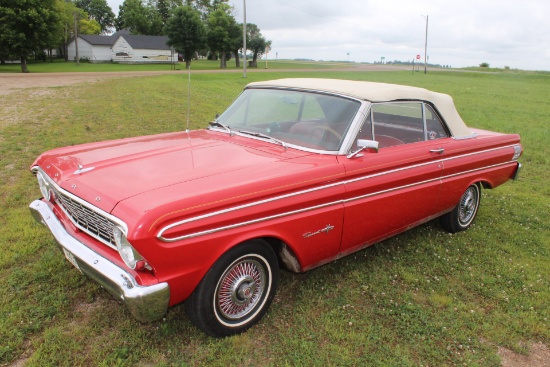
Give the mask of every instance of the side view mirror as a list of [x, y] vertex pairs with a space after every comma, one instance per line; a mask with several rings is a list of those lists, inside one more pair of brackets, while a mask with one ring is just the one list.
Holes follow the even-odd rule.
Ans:
[[357, 144], [358, 149], [347, 156], [348, 159], [359, 157], [363, 156], [363, 154], [359, 154], [364, 151], [365, 151], [369, 153], [378, 153], [379, 145], [380, 144], [376, 141], [363, 139], [358, 139]]

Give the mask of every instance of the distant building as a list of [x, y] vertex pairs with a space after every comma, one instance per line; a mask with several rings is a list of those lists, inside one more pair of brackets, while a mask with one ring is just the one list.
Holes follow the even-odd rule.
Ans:
[[[122, 30], [109, 36], [101, 35], [78, 35], [78, 44], [79, 58], [86, 59], [93, 63], [115, 62], [124, 63], [170, 63], [177, 62], [177, 56], [167, 44], [169, 37], [163, 36], [132, 35], [126, 30]], [[76, 46], [74, 38], [68, 43], [68, 56], [71, 61], [76, 60]]]

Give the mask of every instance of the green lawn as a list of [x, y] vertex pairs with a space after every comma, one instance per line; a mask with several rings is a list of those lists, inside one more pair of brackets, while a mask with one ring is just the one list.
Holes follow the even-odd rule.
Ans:
[[[170, 70], [174, 66], [169, 64], [127, 64], [105, 63], [96, 64], [90, 63], [81, 63], [77, 66], [75, 62], [65, 62], [61, 60], [55, 60], [54, 62], [46, 61], [29, 62], [28, 67], [30, 73], [74, 72], [98, 72], [147, 71]], [[359, 64], [350, 63], [324, 62], [311, 62], [284, 60], [267, 60], [263, 59], [258, 61], [258, 69], [277, 69], [324, 69], [348, 67], [353, 67]], [[191, 70], [218, 70], [220, 67], [220, 61], [201, 60], [193, 61], [191, 65]], [[0, 74], [5, 73], [21, 73], [21, 68], [19, 64], [7, 64], [5, 65], [0, 65]], [[242, 69], [242, 62], [239, 68], [236, 67], [235, 59], [232, 59], [227, 62], [227, 70], [238, 70]], [[185, 63], [179, 62], [176, 66], [176, 70], [186, 70]]]
[[[191, 128], [201, 128], [234, 99], [247, 82], [284, 77], [326, 77], [387, 82], [419, 86], [452, 95], [464, 120], [472, 127], [521, 134], [525, 152], [520, 160], [524, 167], [520, 179], [484, 193], [480, 210], [472, 229], [458, 234], [448, 235], [434, 221], [348, 257], [301, 275], [283, 272], [278, 294], [267, 316], [246, 334], [224, 339], [211, 339], [192, 326], [180, 305], [170, 309], [163, 321], [143, 325], [133, 319], [128, 311], [92, 281], [85, 278], [64, 259], [47, 230], [34, 222], [27, 209], [28, 204], [39, 195], [38, 186], [28, 168], [38, 154], [50, 148], [108, 139], [181, 130], [186, 128], [187, 75], [171, 75], [122, 79], [68, 87], [21, 90], [0, 99], [0, 228], [0, 365], [16, 362], [31, 366], [236, 366], [501, 366], [496, 347], [501, 346], [526, 354], [530, 342], [550, 343], [549, 303], [550, 297], [550, 124], [550, 73], [519, 73], [431, 72], [427, 74], [404, 72], [280, 72], [274, 73], [250, 73], [247, 80], [240, 73], [192, 75]], [[38, 65], [30, 65], [30, 70], [38, 72]]]

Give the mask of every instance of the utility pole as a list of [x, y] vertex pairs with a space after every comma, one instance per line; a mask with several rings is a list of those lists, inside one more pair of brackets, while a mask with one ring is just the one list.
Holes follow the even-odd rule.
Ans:
[[247, 65], [247, 60], [246, 53], [247, 55], [246, 37], [247, 33], [246, 26], [247, 25], [246, 20], [246, 0], [243, 0], [243, 14], [244, 18], [243, 23], [243, 56], [244, 60], [243, 65], [243, 78], [247, 78], [247, 71], [246, 73]]
[[428, 15], [426, 15], [425, 20], [426, 18], [426, 22], [425, 41], [425, 45], [424, 70], [425, 75], [427, 72], [427, 49], [428, 31]]

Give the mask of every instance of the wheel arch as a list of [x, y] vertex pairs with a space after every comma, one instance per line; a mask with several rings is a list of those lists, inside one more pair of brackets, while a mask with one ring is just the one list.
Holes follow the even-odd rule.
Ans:
[[493, 187], [492, 183], [487, 180], [478, 180], [477, 182], [473, 182], [479, 185], [484, 189], [492, 189]]
[[276, 254], [280, 266], [291, 272], [298, 273], [302, 272], [303, 268], [299, 260], [291, 246], [290, 246], [284, 241], [278, 238], [274, 237], [263, 237], [262, 239], [268, 243], [272, 247]]
[[266, 235], [262, 236], [256, 236], [245, 239], [242, 239], [226, 250], [227, 252], [232, 248], [253, 240], [261, 240], [267, 243], [268, 246], [275, 252], [279, 266], [287, 270], [295, 273], [299, 273], [303, 271], [303, 267], [294, 249], [284, 240], [276, 236], [270, 235]]

